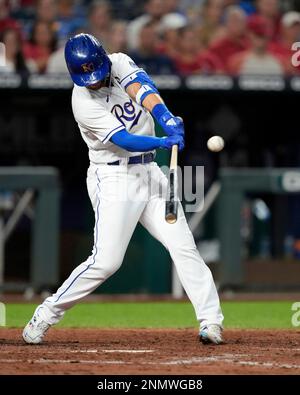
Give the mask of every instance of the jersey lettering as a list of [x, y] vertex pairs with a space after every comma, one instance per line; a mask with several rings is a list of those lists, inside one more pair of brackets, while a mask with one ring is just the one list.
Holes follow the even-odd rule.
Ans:
[[125, 121], [126, 122], [131, 122], [129, 129], [130, 130], [137, 124], [142, 113], [141, 109], [136, 115], [136, 110], [131, 99], [130, 100], [130, 101], [124, 103], [123, 107], [119, 104], [114, 105], [111, 111], [114, 116], [126, 127]]

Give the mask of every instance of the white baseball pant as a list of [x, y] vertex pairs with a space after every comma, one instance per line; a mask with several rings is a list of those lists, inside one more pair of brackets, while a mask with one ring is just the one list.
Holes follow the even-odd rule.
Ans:
[[[200, 326], [211, 324], [222, 325], [223, 317], [216, 288], [210, 271], [199, 254], [190, 230], [187, 224], [181, 204], [178, 209], [178, 218], [176, 224], [168, 224], [165, 220], [165, 200], [158, 192], [157, 187], [149, 191], [149, 178], [153, 184], [166, 190], [167, 184], [167, 179], [156, 163], [125, 166], [91, 165], [88, 171], [87, 182], [88, 192], [95, 214], [94, 245], [92, 253], [87, 260], [74, 269], [70, 276], [54, 294], [46, 299], [39, 307], [39, 313], [45, 321], [52, 325], [57, 323], [68, 309], [88, 295], [120, 268], [129, 242], [138, 221], [158, 240], [167, 248], [176, 267], [178, 275], [185, 290], [194, 307]], [[135, 174], [127, 170], [134, 166]], [[138, 176], [137, 173], [146, 174], [147, 177]], [[122, 190], [123, 195], [120, 199], [120, 190]], [[128, 191], [124, 197], [124, 190]]]

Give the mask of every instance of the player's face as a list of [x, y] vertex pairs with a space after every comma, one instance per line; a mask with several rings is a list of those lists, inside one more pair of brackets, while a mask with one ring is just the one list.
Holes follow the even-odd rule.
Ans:
[[94, 84], [89, 85], [88, 84], [87, 89], [92, 90], [98, 90], [104, 87], [107, 87], [108, 85], [108, 81], [110, 74], [108, 74], [106, 78], [102, 80], [97, 82]]

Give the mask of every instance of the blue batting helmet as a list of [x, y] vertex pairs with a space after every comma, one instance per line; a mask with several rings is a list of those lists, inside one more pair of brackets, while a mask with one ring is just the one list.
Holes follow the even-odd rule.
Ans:
[[106, 78], [110, 71], [111, 63], [104, 49], [98, 40], [92, 35], [82, 33], [70, 38], [67, 42], [65, 48], [65, 60], [72, 79], [75, 84], [81, 86], [86, 86], [94, 84]]

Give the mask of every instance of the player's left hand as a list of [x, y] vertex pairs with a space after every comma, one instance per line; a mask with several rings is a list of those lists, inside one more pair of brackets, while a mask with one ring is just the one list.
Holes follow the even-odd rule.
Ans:
[[160, 122], [166, 134], [169, 136], [177, 135], [184, 136], [184, 126], [182, 118], [174, 116], [170, 113], [163, 116], [162, 116]]
[[161, 143], [160, 147], [166, 149], [171, 150], [174, 145], [178, 145], [179, 151], [183, 150], [185, 145], [184, 142], [184, 138], [181, 136], [177, 134], [174, 135], [166, 137], [164, 137], [160, 139]]

